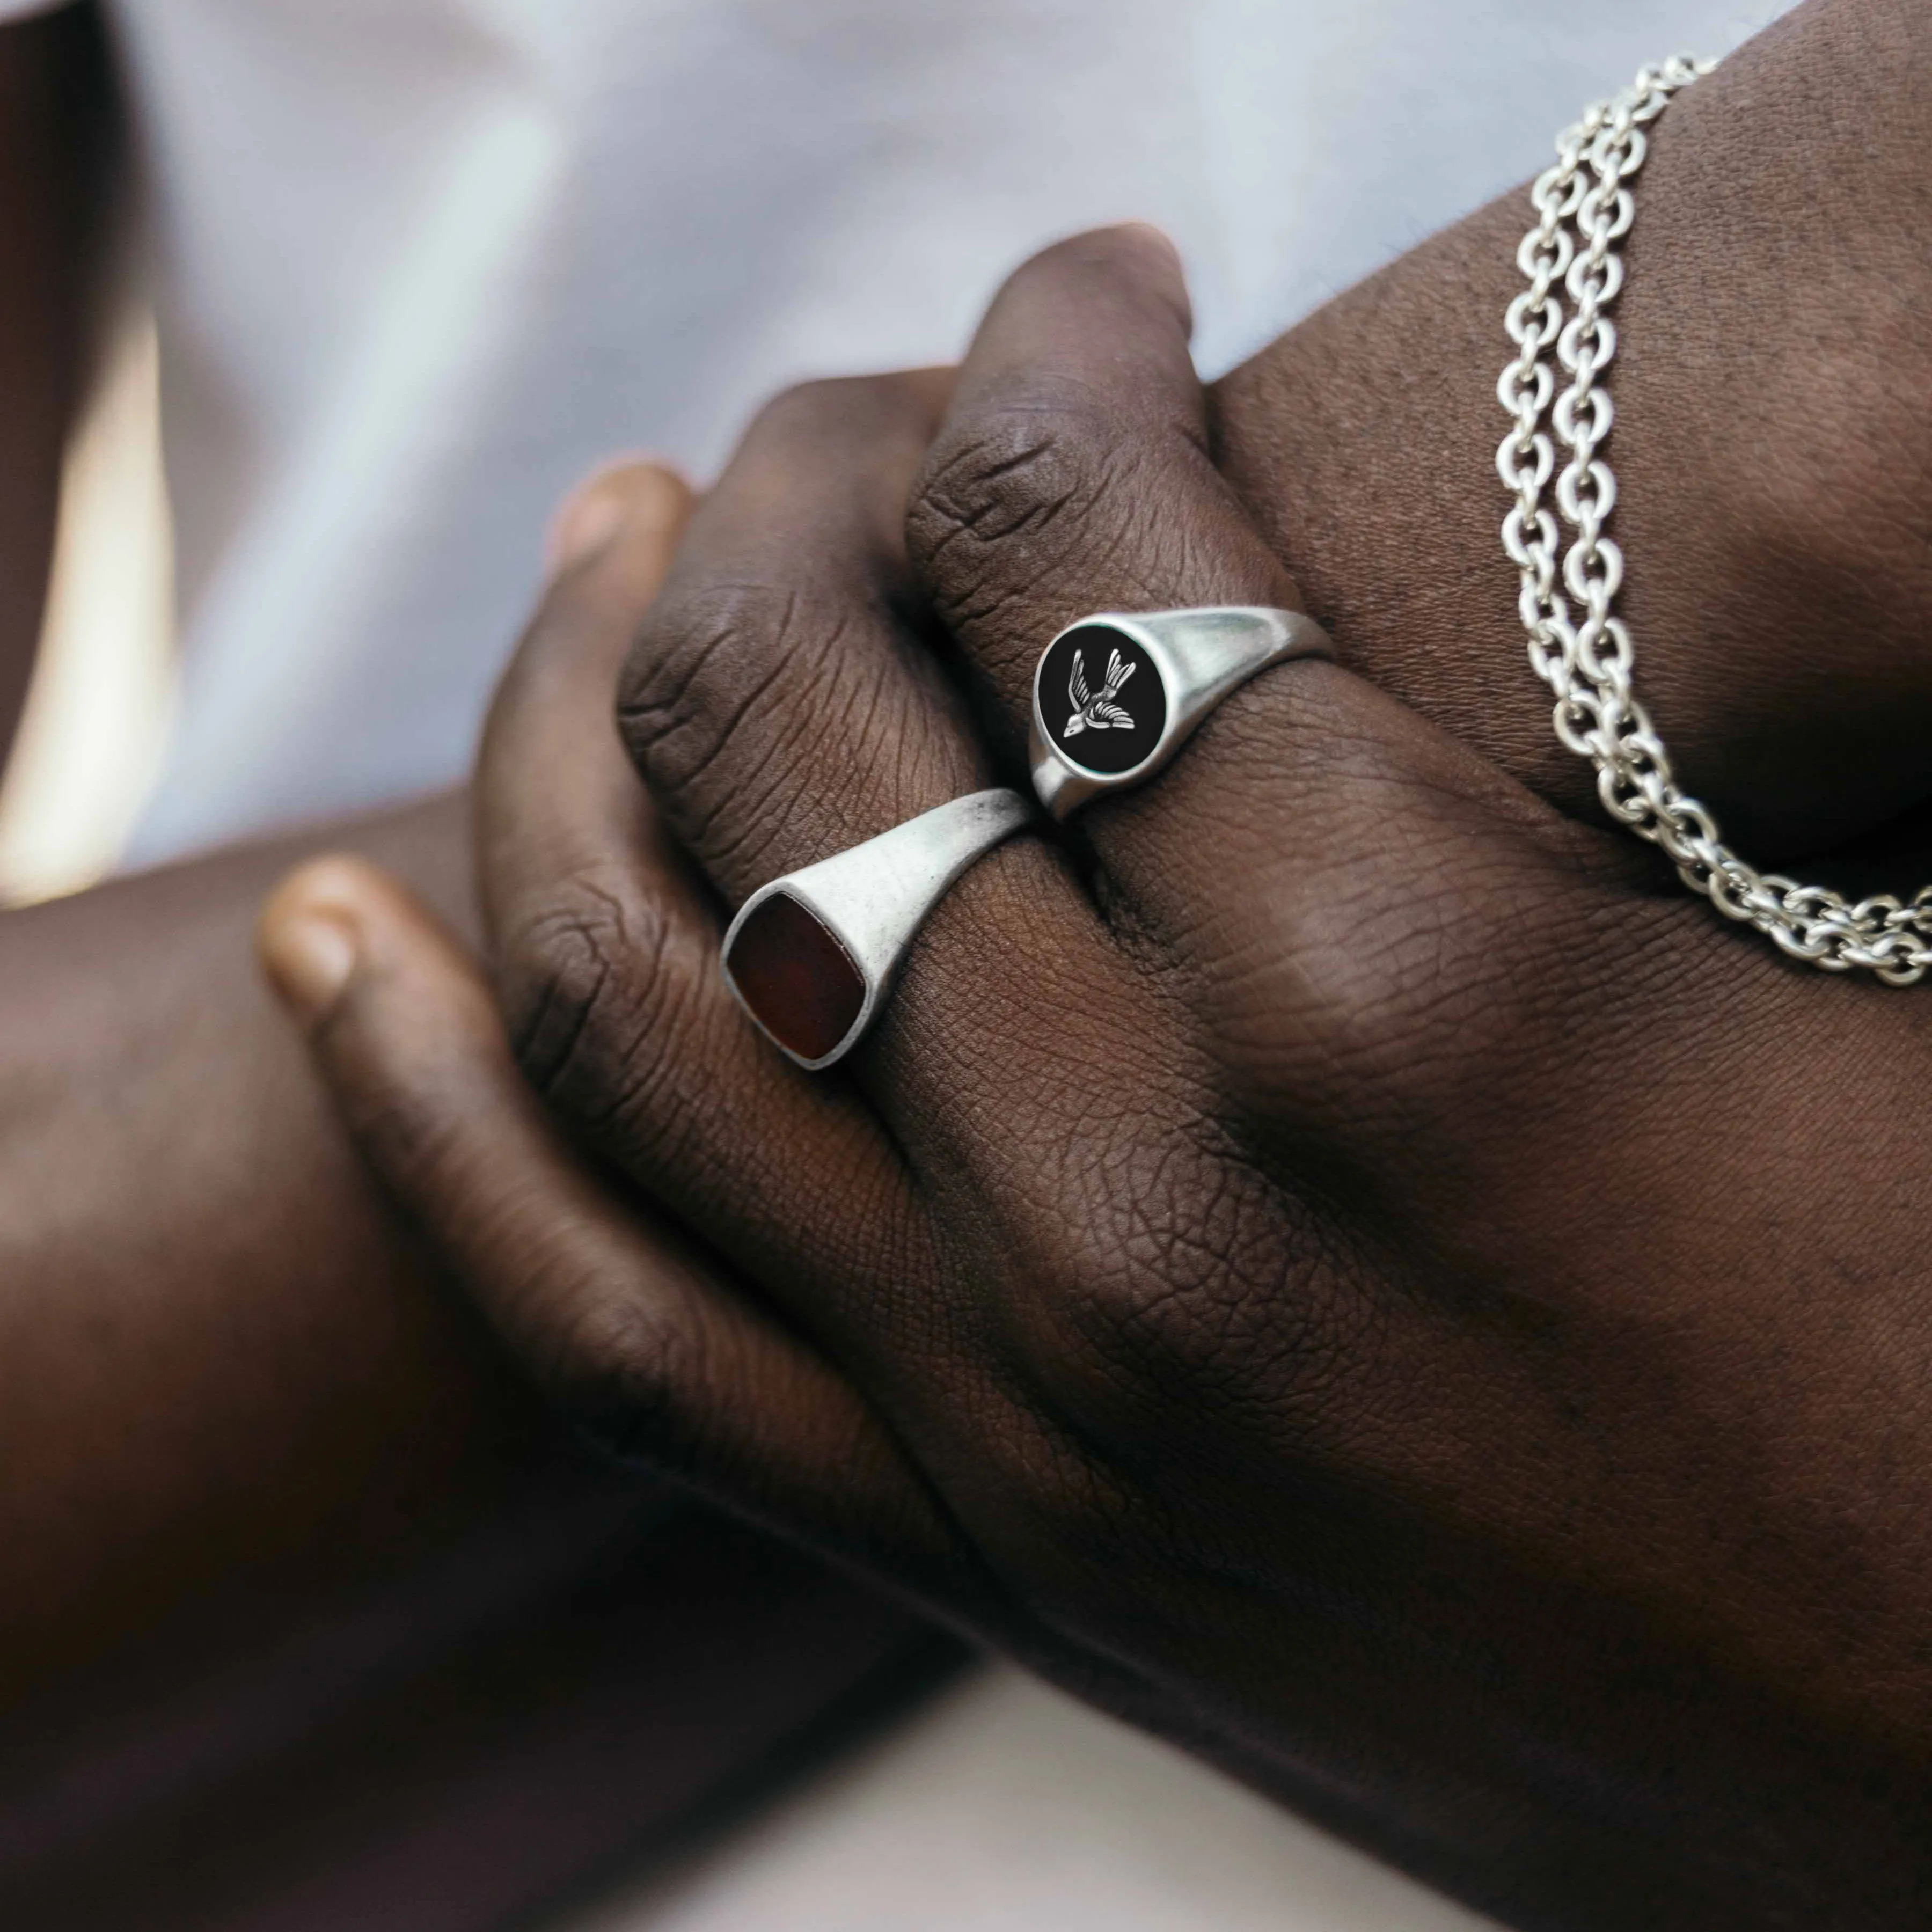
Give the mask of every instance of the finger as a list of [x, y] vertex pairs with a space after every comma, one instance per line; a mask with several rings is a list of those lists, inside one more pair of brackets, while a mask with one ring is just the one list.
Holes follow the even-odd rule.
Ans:
[[994, 779], [958, 700], [908, 625], [912, 595], [899, 527], [905, 493], [937, 424], [950, 378], [945, 371], [805, 385], [768, 404], [695, 517], [664, 591], [638, 631], [621, 683], [620, 726], [633, 760], [676, 834], [730, 905], [772, 878], [854, 844]]
[[[688, 492], [664, 472], [634, 466], [598, 478], [559, 525], [592, 536], [571, 550], [501, 685], [485, 734], [475, 790], [482, 894], [496, 981], [514, 1055], [533, 1088], [602, 1154], [754, 1276], [836, 1283], [824, 1300], [862, 1310], [884, 1289], [863, 1264], [885, 1242], [909, 1251], [920, 1221], [897, 1153], [861, 1100], [843, 1083], [812, 1080], [773, 1053], [729, 998], [718, 967], [718, 908], [674, 843], [626, 756], [611, 718], [618, 667], [661, 587], [691, 506]], [[878, 1240], [853, 1239], [854, 1208]]]
[[[577, 827], [622, 824], [634, 838], [649, 836], [650, 816], [604, 718], [632, 626], [661, 589], [692, 510], [692, 494], [675, 472], [647, 461], [613, 466], [590, 477], [560, 506], [546, 543], [553, 565], [552, 588], [501, 682], [482, 742], [476, 791], [480, 883], [486, 920], [500, 921], [500, 884], [524, 875], [567, 875], [584, 850]], [[501, 742], [508, 718], [517, 721], [514, 742]]]
[[1083, 235], [1042, 252], [1010, 278], [987, 313], [956, 383], [947, 415], [917, 478], [907, 521], [910, 554], [922, 586], [1003, 699], [1017, 742], [1022, 736], [1035, 662], [1049, 637], [1091, 610], [1174, 608], [1191, 603], [1300, 604], [1299, 592], [1214, 469], [1208, 451], [1204, 395], [1189, 353], [1191, 312], [1178, 256], [1160, 231], [1138, 224]]
[[[944, 382], [924, 375], [807, 386], [768, 409], [694, 518], [670, 582], [640, 630], [624, 676], [621, 718], [630, 752], [671, 826], [729, 906], [774, 878], [849, 848], [990, 781], [994, 776], [958, 697], [916, 632], [902, 533], [904, 498], [945, 398]], [[1042, 1186], [1039, 1148], [957, 1133], [961, 1119], [994, 1106], [1018, 1118], [1064, 1120], [1070, 1091], [1094, 1097], [1161, 1082], [1162, 1025], [1078, 883], [1045, 844], [1011, 838], [964, 874], [919, 934], [881, 1024], [850, 1065], [919, 1173], [959, 1166], [993, 1198]], [[1108, 1015], [1121, 1035], [1096, 1057], [1094, 1013]]]
[[[1082, 236], [1036, 256], [1010, 279], [988, 314], [956, 384], [950, 412], [914, 491], [908, 519], [908, 544], [920, 581], [1001, 702], [1016, 742], [1024, 732], [1036, 661], [1056, 632], [1088, 612], [1228, 604], [1300, 608], [1298, 590], [1215, 469], [1208, 452], [1204, 395], [1189, 356], [1189, 307], [1177, 256], [1157, 232], [1137, 226]], [[1183, 926], [1196, 928], [1239, 892], [1288, 827], [1279, 784], [1282, 721], [1304, 664], [1288, 663], [1264, 673], [1226, 698], [1169, 768], [1150, 784], [1090, 804], [1080, 823], [1111, 880], [1137, 904], [1178, 900]]]
[[517, 1073], [493, 1002], [478, 970], [424, 908], [389, 877], [362, 861], [340, 856], [314, 861], [286, 880], [263, 910], [260, 947], [272, 982], [306, 1036], [316, 1064], [358, 1147], [386, 1189], [443, 1254], [514, 1352], [576, 1419], [614, 1447], [844, 1556], [913, 1564], [927, 1581], [950, 1562], [951, 1538], [920, 1475], [859, 1391], [791, 1332], [778, 1326], [668, 1222], [635, 1202], [619, 1205], [562, 1143]]

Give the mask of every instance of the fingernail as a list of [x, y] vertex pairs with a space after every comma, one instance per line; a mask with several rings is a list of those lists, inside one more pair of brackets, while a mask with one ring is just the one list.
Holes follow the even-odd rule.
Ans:
[[579, 487], [566, 500], [553, 520], [547, 545], [547, 560], [551, 575], [560, 574], [586, 560], [614, 538], [626, 518], [626, 502], [619, 490], [603, 483], [600, 477]]
[[359, 934], [352, 925], [340, 916], [319, 911], [286, 914], [266, 928], [262, 935], [262, 954], [273, 982], [286, 1004], [305, 1022], [320, 1019], [334, 1006], [355, 968], [359, 953]]
[[634, 521], [656, 530], [677, 521], [688, 501], [688, 488], [675, 470], [649, 458], [631, 456], [605, 464], [578, 484], [567, 496], [553, 520], [547, 543], [547, 560], [551, 575], [560, 574], [584, 562], [614, 540], [622, 526]]

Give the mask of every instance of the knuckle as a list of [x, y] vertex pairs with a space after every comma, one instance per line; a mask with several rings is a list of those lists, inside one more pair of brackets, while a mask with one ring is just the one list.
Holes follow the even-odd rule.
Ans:
[[823, 729], [835, 718], [846, 728], [868, 716], [880, 701], [878, 654], [859, 648], [856, 628], [863, 614], [805, 587], [755, 580], [710, 582], [684, 592], [650, 617], [625, 674], [619, 704], [619, 728], [634, 764], [688, 840], [710, 847], [718, 815], [729, 808], [734, 836], [759, 837], [797, 794], [799, 772], [822, 748]]
[[811, 430], [820, 427], [828, 416], [837, 412], [842, 394], [854, 386], [862, 384], [866, 378], [818, 378], [793, 384], [776, 392], [759, 407], [746, 440], [754, 442], [796, 430]]
[[798, 383], [777, 393], [760, 408], [746, 437], [746, 448], [754, 454], [776, 447], [782, 451], [802, 444], [821, 451], [826, 440], [871, 424], [881, 410], [899, 407], [908, 390], [904, 379], [890, 374], [819, 378]]
[[1340, 892], [1325, 915], [1301, 919], [1282, 1002], [1284, 1054], [1273, 1069], [1278, 1090], [1304, 1118], [1323, 1118], [1348, 1144], [1366, 1150], [1400, 1147], [1416, 1134], [1455, 1136], [1456, 1121], [1483, 1117], [1522, 1079], [1521, 1043], [1535, 1038], [1562, 1060], [1562, 1033], [1574, 1022], [1576, 1003], [1559, 951], [1540, 932], [1517, 935], [1510, 930], [1525, 898], [1508, 867], [1465, 864], [1459, 877], [1417, 886], [1397, 906], [1352, 902]]
[[616, 1288], [576, 1305], [568, 1317], [533, 1342], [526, 1352], [532, 1372], [553, 1406], [591, 1448], [621, 1461], [679, 1472], [688, 1462], [682, 1424], [690, 1406], [684, 1392], [712, 1378], [699, 1338], [641, 1298]]
[[1244, 883], [1190, 938], [1193, 957], [1212, 962], [1187, 982], [1202, 1041], [1234, 1079], [1244, 1102], [1269, 1117], [1310, 1122], [1353, 1148], [1453, 1117], [1452, 1099], [1467, 1102], [1508, 1078], [1511, 1039], [1564, 1022], [1574, 1003], [1577, 922], [1594, 904], [1622, 903], [1622, 886], [1590, 886], [1583, 872], [1594, 842], [1455, 748], [1390, 730], [1381, 704], [1365, 717], [1342, 676], [1316, 665], [1253, 750], [1252, 781], [1265, 822], [1298, 824], [1301, 836], [1286, 853], [1261, 837], [1230, 847], [1231, 874]]
[[650, 1118], [649, 1095], [662, 1077], [663, 1042], [674, 1035], [697, 977], [675, 921], [664, 908], [591, 879], [560, 881], [550, 899], [520, 920], [502, 946], [500, 982], [513, 1052], [524, 1076], [541, 1096], [594, 1135], [606, 1132], [615, 1121]]
[[1207, 1441], [1244, 1412], [1275, 1436], [1321, 1408], [1340, 1366], [1360, 1351], [1364, 1304], [1346, 1250], [1318, 1218], [1276, 1190], [1252, 1164], [1208, 1142], [1220, 1137], [1204, 1129], [1169, 1136], [1162, 1144], [1111, 1152], [1081, 1191], [1082, 1209], [1043, 1228], [1026, 1245], [1022, 1266], [1038, 1289], [1020, 1298], [1038, 1325], [1027, 1352], [1056, 1412], [1076, 1417], [1102, 1439], [1153, 1439], [1181, 1452], [1201, 1428]]
[[[625, 675], [619, 706], [619, 726], [632, 762], [683, 841], [713, 868], [755, 880], [794, 849], [813, 850], [856, 832], [872, 788], [898, 783], [915, 792], [922, 768], [955, 742], [948, 702], [928, 677], [907, 675], [907, 660], [881, 633], [878, 611], [833, 588], [752, 580], [710, 582], [682, 592], [651, 617]], [[825, 782], [830, 746], [860, 752], [866, 783], [849, 788]]]
[[794, 594], [777, 586], [758, 582], [712, 582], [664, 596], [644, 621], [629, 656], [620, 686], [619, 727], [633, 760], [648, 781], [674, 794], [712, 762], [746, 706], [757, 702], [760, 666], [768, 677], [778, 656], [758, 646], [760, 638], [783, 638], [793, 626]]
[[928, 456], [910, 499], [905, 528], [909, 555], [943, 616], [956, 626], [982, 621], [1034, 583], [1077, 542], [1090, 536], [1094, 514], [1104, 502], [1123, 498], [1124, 446], [1099, 400], [1076, 388], [1018, 385], [943, 432]]

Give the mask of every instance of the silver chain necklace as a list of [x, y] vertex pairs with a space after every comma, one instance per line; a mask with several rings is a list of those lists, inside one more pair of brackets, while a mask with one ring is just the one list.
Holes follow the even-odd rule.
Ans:
[[[1632, 640], [1612, 610], [1624, 568], [1620, 548], [1603, 530], [1616, 500], [1616, 477], [1598, 452], [1613, 423], [1613, 406], [1601, 380], [1616, 355], [1616, 329], [1607, 312], [1623, 284], [1623, 261], [1614, 247], [1629, 231], [1635, 208], [1631, 182], [1646, 157], [1646, 125], [1715, 63], [1680, 55], [1640, 70], [1630, 87], [1592, 106], [1557, 140], [1558, 161], [1535, 181], [1530, 197], [1538, 219], [1517, 251], [1528, 286], [1510, 303], [1505, 326], [1518, 352], [1499, 378], [1497, 395], [1514, 423], [1498, 448], [1497, 470], [1516, 500], [1502, 526], [1504, 546], [1520, 572], [1520, 606], [1533, 668], [1555, 693], [1554, 728], [1562, 743], [1594, 764], [1602, 803], [1618, 823], [1664, 850], [1685, 884], [1729, 917], [1756, 927], [1790, 956], [1833, 972], [1865, 968], [1894, 986], [1915, 983], [1932, 963], [1932, 886], [1906, 903], [1887, 894], [1850, 902], [1834, 890], [1760, 873], [1726, 844], [1711, 812], [1678, 787], [1667, 750], [1632, 687]], [[1557, 519], [1542, 501], [1556, 464], [1546, 412], [1568, 459], [1554, 488], [1557, 506], [1574, 536], [1559, 566]], [[1570, 382], [1560, 395], [1547, 352], [1552, 347]]]

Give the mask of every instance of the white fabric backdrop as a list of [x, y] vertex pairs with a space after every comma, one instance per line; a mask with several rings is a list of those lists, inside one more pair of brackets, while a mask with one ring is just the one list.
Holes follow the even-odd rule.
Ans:
[[136, 849], [150, 859], [280, 820], [374, 802], [461, 772], [485, 693], [537, 582], [538, 535], [549, 505], [577, 472], [605, 453], [642, 446], [710, 469], [760, 397], [800, 375], [950, 359], [1003, 272], [1040, 242], [1075, 228], [1132, 215], [1160, 221], [1180, 241], [1196, 285], [1203, 364], [1220, 368], [1423, 234], [1540, 166], [1556, 126], [1646, 58], [1685, 42], [1720, 52], [1780, 8], [1776, 0], [122, 0], [115, 7], [143, 118], [160, 238], [165, 425], [178, 518], [188, 666], [173, 754]]

